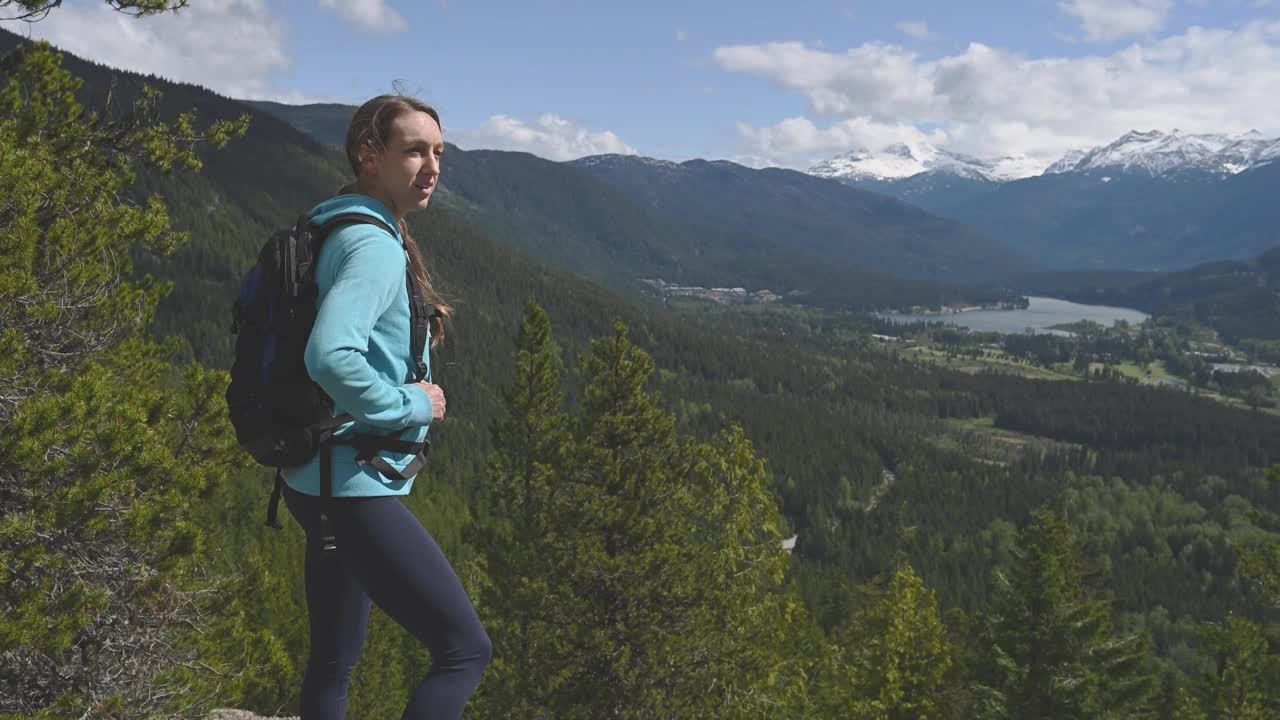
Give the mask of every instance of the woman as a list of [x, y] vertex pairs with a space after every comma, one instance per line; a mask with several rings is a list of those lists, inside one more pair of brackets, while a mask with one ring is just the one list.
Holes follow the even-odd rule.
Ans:
[[[304, 356], [310, 376], [334, 399], [335, 415], [348, 412], [357, 420], [338, 434], [400, 432], [400, 440], [424, 441], [429, 423], [444, 418], [446, 401], [441, 388], [430, 382], [429, 351], [423, 351], [427, 379], [413, 383], [420, 362], [410, 351], [410, 308], [406, 270], [411, 270], [426, 302], [450, 313], [432, 286], [416, 243], [408, 236], [405, 215], [426, 208], [438, 181], [444, 144], [437, 111], [415, 99], [399, 95], [375, 97], [357, 110], [348, 131], [346, 152], [357, 179], [338, 196], [320, 204], [311, 212], [314, 224], [357, 212], [382, 224], [344, 224], [328, 236], [316, 261], [319, 313]], [[399, 498], [411, 490], [412, 481], [385, 476], [369, 463], [357, 463], [352, 445], [337, 444], [331, 450], [332, 501], [320, 502], [319, 459], [284, 471], [286, 505], [308, 534], [304, 576], [312, 642], [300, 700], [302, 720], [339, 720], [345, 717], [348, 682], [364, 643], [372, 601], [424, 644], [433, 656], [433, 667], [412, 695], [403, 718], [459, 719], [492, 654], [492, 646], [460, 581], [433, 538]], [[336, 553], [321, 549], [321, 511], [327, 512], [336, 541]], [[397, 470], [404, 470], [413, 456], [384, 451], [381, 456]], [[443, 317], [431, 318], [431, 343], [443, 339]]]

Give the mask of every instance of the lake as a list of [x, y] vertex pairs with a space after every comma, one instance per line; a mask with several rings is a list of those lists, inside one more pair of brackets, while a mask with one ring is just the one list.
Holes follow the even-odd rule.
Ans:
[[1029, 305], [1026, 309], [1006, 310], [974, 310], [955, 313], [881, 313], [879, 317], [904, 322], [921, 322], [925, 321], [944, 322], [962, 326], [981, 332], [1022, 333], [1029, 327], [1038, 332], [1058, 334], [1070, 334], [1048, 329], [1052, 326], [1087, 320], [1109, 327], [1119, 320], [1124, 320], [1132, 324], [1140, 323], [1149, 317], [1146, 313], [1126, 308], [1080, 304], [1053, 298], [1028, 296]]

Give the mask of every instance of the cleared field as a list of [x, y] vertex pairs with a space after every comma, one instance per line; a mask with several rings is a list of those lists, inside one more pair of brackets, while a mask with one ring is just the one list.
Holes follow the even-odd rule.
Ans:
[[1041, 452], [1056, 447], [1072, 447], [1073, 445], [1040, 436], [997, 428], [993, 417], [949, 419], [942, 422], [943, 433], [932, 439], [933, 444], [942, 449], [962, 451], [975, 460], [993, 465], [1002, 466], [1027, 453]]
[[988, 350], [988, 356], [975, 359], [970, 357], [949, 357], [945, 350], [920, 346], [905, 349], [908, 358], [914, 356], [917, 360], [964, 372], [976, 373], [988, 370], [993, 370], [1035, 379], [1056, 380], [1074, 380], [1079, 378], [1073, 375], [1020, 362], [999, 351]]
[[[1085, 378], [1068, 363], [1056, 364], [1048, 368], [1021, 362], [999, 350], [987, 349], [982, 357], [949, 356], [944, 348], [915, 346], [900, 349], [905, 357], [912, 358], [919, 362], [969, 373], [996, 371], [1033, 379], [1060, 381], [1081, 381]], [[1111, 365], [1112, 369], [1124, 376], [1138, 381], [1142, 384], [1176, 390], [1185, 390], [1241, 409], [1251, 409], [1247, 401], [1213, 391], [1191, 387], [1188, 381], [1169, 372], [1162, 361], [1155, 361], [1143, 366], [1130, 362]], [[1259, 408], [1264, 412], [1280, 415], [1280, 408]], [[1103, 363], [1091, 363], [1090, 372], [1104, 368]], [[1280, 388], [1280, 375], [1271, 379], [1276, 388]]]

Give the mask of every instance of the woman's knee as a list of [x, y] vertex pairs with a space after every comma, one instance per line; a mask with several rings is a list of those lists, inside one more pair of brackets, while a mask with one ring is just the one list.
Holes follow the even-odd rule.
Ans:
[[467, 644], [467, 654], [471, 661], [482, 667], [488, 665], [493, 655], [493, 647], [492, 642], [483, 626], [478, 623]]
[[457, 639], [455, 643], [445, 651], [445, 662], [452, 666], [466, 666], [479, 670], [487, 666], [493, 657], [493, 645], [485, 629], [478, 622], [466, 634]]
[[309, 686], [312, 692], [326, 695], [335, 693], [344, 697], [357, 661], [350, 658], [320, 658], [312, 656], [308, 664], [304, 684]]
[[481, 644], [480, 647], [480, 656], [482, 659], [481, 664], [487, 666], [492, 659], [494, 650], [491, 640], [485, 630], [481, 626], [480, 633]]

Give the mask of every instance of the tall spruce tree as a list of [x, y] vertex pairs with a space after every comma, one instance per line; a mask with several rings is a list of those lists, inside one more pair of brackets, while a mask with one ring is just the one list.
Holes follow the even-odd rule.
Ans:
[[780, 587], [788, 558], [781, 547], [781, 518], [769, 490], [766, 471], [738, 427], [723, 432], [705, 444], [677, 437], [673, 421], [644, 389], [654, 366], [650, 357], [629, 343], [625, 326], [617, 324], [614, 337], [596, 341], [581, 363], [587, 382], [581, 412], [570, 424], [560, 412], [554, 348], [544, 313], [531, 305], [517, 341], [517, 381], [506, 394], [510, 414], [495, 426], [496, 451], [486, 525], [475, 537], [488, 562], [489, 586], [482, 605], [496, 645], [493, 687], [481, 687], [483, 714], [488, 717], [623, 718], [680, 717], [768, 718], [797, 716], [804, 703], [803, 666], [787, 662], [795, 631], [805, 620], [801, 607]]
[[906, 565], [898, 570], [868, 608], [859, 612], [837, 632], [835, 651], [822, 687], [824, 716], [875, 720], [913, 720], [939, 717], [946, 679], [953, 662], [953, 651], [947, 639], [935, 596], [910, 566]]
[[571, 620], [563, 591], [554, 584], [557, 546], [554, 497], [570, 438], [560, 383], [562, 364], [560, 350], [552, 336], [550, 319], [534, 299], [528, 300], [516, 339], [514, 383], [502, 391], [508, 413], [490, 427], [495, 446], [483, 484], [483, 509], [468, 528], [467, 537], [485, 560], [485, 579], [477, 602], [495, 646], [495, 655], [474, 703], [477, 714], [490, 717], [555, 718], [550, 699], [556, 695], [560, 671], [567, 663], [564, 629]]
[[[0, 538], [0, 713], [45, 717], [198, 716], [219, 685], [228, 691], [252, 665], [220, 666], [227, 653], [196, 658], [191, 631], [207, 627], [224, 589], [193, 561], [203, 536], [190, 519], [189, 507], [239, 459], [220, 403], [226, 375], [169, 363], [176, 345], [151, 343], [145, 334], [167, 286], [131, 276], [134, 252], [168, 252], [184, 237], [170, 230], [165, 206], [154, 200], [142, 207], [126, 200], [138, 166], [162, 171], [200, 166], [194, 147], [204, 140], [218, 147], [245, 128], [245, 123], [218, 123], [199, 133], [189, 113], [168, 126], [155, 114], [156, 93], [147, 92], [125, 112], [87, 113], [75, 98], [81, 84], [60, 67], [61, 57], [44, 44], [24, 44], [0, 64], [0, 326]], [[270, 644], [224, 615], [220, 626], [245, 643], [234, 652], [272, 654]]]
[[1071, 526], [1050, 510], [1034, 512], [1032, 520], [1020, 533], [1012, 565], [996, 571], [994, 597], [986, 622], [984, 644], [989, 657], [985, 667], [978, 668], [980, 689], [995, 717], [1025, 720], [1056, 720], [1148, 717], [1156, 681], [1148, 666], [1148, 652], [1143, 637], [1113, 633], [1111, 607], [1086, 584], [1087, 569]]
[[1265, 626], [1238, 616], [1230, 616], [1221, 623], [1209, 624], [1203, 631], [1200, 653], [1211, 661], [1212, 671], [1192, 683], [1189, 702], [1185, 704], [1182, 718], [1228, 718], [1232, 720], [1257, 720], [1280, 717], [1280, 628]]
[[562, 577], [584, 601], [576, 639], [578, 650], [589, 662], [570, 682], [576, 698], [592, 698], [592, 717], [785, 717], [797, 690], [788, 680], [786, 659], [777, 654], [796, 608], [779, 590], [787, 559], [781, 545], [780, 517], [768, 489], [765, 469], [737, 427], [704, 444], [676, 437], [674, 418], [662, 411], [644, 387], [654, 369], [651, 357], [630, 343], [626, 326], [616, 322], [614, 337], [597, 340], [581, 363], [586, 382], [575, 447], [566, 474], [564, 525], [574, 530], [573, 560]]

